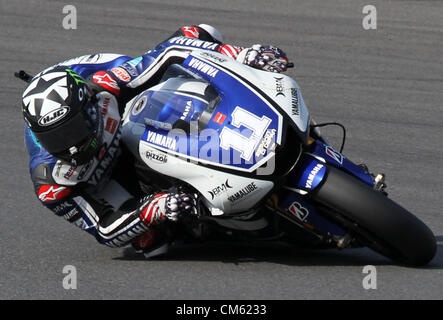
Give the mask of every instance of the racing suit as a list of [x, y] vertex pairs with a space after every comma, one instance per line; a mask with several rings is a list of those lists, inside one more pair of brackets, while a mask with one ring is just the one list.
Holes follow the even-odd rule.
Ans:
[[58, 160], [44, 149], [38, 142], [28, 127], [25, 128], [25, 140], [30, 159], [30, 171], [36, 194], [43, 205], [58, 215], [94, 236], [99, 243], [112, 247], [120, 247], [131, 243], [137, 248], [150, 245], [153, 240], [152, 227], [167, 219], [165, 209], [168, 193], [153, 192], [147, 195], [135, 181], [136, 175], [130, 154], [120, 142], [121, 134], [121, 126], [120, 122], [126, 102], [142, 91], [158, 83], [166, 68], [173, 63], [180, 63], [195, 49], [219, 52], [236, 60], [243, 48], [221, 43], [220, 38], [198, 26], [189, 26], [181, 28], [165, 41], [136, 59], [123, 55], [101, 54], [84, 56], [63, 62], [59, 64], [70, 68], [87, 79], [90, 86], [93, 90], [103, 117], [104, 133], [104, 143], [99, 153], [86, 164], [77, 166]]

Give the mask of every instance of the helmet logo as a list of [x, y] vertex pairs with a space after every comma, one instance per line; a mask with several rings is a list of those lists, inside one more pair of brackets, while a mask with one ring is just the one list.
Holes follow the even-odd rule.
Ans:
[[86, 83], [81, 76], [77, 74], [74, 70], [68, 68], [64, 70], [73, 78], [77, 85], [80, 83]]
[[60, 120], [65, 117], [68, 113], [69, 112], [69, 108], [68, 106], [64, 106], [55, 110], [53, 110], [49, 112], [40, 118], [38, 122], [40, 126], [48, 126]]
[[83, 101], [84, 96], [84, 92], [82, 88], [80, 88], [78, 92], [78, 95], [79, 101]]

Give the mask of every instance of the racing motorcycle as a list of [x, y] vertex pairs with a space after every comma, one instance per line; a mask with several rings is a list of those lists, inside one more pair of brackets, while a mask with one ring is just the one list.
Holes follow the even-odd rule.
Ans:
[[[142, 92], [127, 103], [122, 121], [122, 140], [125, 146], [134, 156], [140, 184], [146, 188], [174, 190], [198, 195], [198, 213], [183, 217], [175, 226], [175, 233], [188, 240], [283, 241], [305, 248], [353, 248], [366, 246], [399, 263], [417, 266], [429, 264], [436, 252], [436, 240], [430, 229], [416, 217], [387, 197], [384, 174], [371, 174], [365, 165], [357, 165], [342, 154], [344, 139], [339, 151], [335, 150], [318, 128], [329, 124], [316, 124], [310, 116], [296, 81], [288, 76], [254, 69], [216, 52], [194, 50], [182, 63], [169, 66], [158, 84]], [[78, 58], [65, 62], [81, 73], [83, 66], [97, 66], [109, 68], [123, 63], [128, 57], [112, 57], [111, 62], [103, 64], [104, 54]], [[21, 70], [15, 75], [28, 83], [32, 77]]]
[[[123, 141], [139, 161], [139, 167], [145, 168], [147, 184], [168, 180], [172, 186], [184, 191], [198, 194], [200, 201], [199, 212], [190, 223], [194, 236], [200, 238], [222, 237], [237, 240], [246, 239], [250, 240], [277, 239], [312, 248], [349, 248], [366, 246], [397, 262], [409, 265], [425, 265], [435, 256], [436, 240], [430, 229], [416, 217], [387, 197], [384, 174], [373, 175], [364, 165], [357, 165], [331, 146], [318, 129], [321, 125], [312, 121], [296, 81], [284, 74], [275, 74], [251, 68], [217, 53], [196, 50], [183, 63], [170, 65], [159, 84], [143, 92], [128, 102], [123, 119]], [[161, 179], [151, 179], [158, 173]]]

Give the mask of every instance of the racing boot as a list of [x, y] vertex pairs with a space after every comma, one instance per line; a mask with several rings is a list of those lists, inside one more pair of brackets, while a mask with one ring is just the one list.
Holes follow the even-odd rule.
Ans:
[[135, 239], [131, 244], [137, 254], [143, 254], [146, 259], [148, 259], [165, 255], [168, 252], [170, 243], [167, 238], [165, 228], [161, 226], [157, 226], [151, 228], [147, 231]]

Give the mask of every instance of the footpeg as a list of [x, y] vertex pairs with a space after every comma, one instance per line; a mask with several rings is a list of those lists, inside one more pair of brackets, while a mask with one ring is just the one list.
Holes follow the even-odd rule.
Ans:
[[350, 234], [346, 234], [338, 239], [337, 240], [337, 246], [339, 249], [343, 249], [348, 247], [351, 242], [352, 242], [353, 238]]
[[384, 193], [387, 194], [385, 190], [385, 189], [387, 186], [385, 183], [385, 175], [383, 174], [377, 174], [374, 180], [374, 189], [376, 190]]

